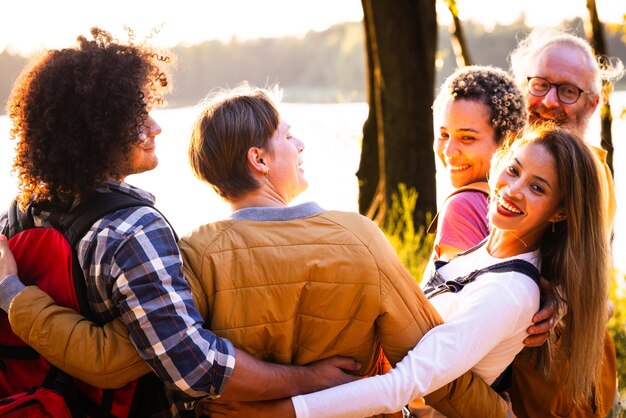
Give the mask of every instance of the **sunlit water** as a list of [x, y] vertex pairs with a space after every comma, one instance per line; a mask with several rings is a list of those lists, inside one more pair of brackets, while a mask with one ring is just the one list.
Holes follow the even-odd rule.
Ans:
[[[304, 141], [306, 147], [303, 154], [305, 175], [309, 182], [309, 189], [293, 203], [314, 200], [327, 209], [357, 211], [358, 186], [355, 174], [359, 164], [362, 125], [367, 115], [366, 103], [346, 104], [294, 104], [284, 103], [281, 107], [281, 114], [292, 127], [292, 133]], [[128, 177], [127, 182], [152, 192], [157, 197], [157, 207], [164, 213], [181, 236], [199, 225], [228, 217], [230, 213], [230, 207], [220, 199], [211, 188], [195, 178], [187, 165], [186, 148], [194, 118], [199, 111], [193, 107], [153, 111], [153, 115], [164, 130], [157, 138], [157, 152], [160, 162], [158, 168], [150, 172]], [[620, 209], [626, 206], [626, 120], [619, 117], [622, 109], [626, 104], [626, 92], [618, 92], [613, 95], [614, 124], [613, 128], [615, 180], [618, 209], [615, 221], [615, 238], [613, 244], [616, 268], [626, 272], [626, 212]], [[6, 207], [16, 192], [15, 178], [10, 172], [14, 142], [8, 140], [9, 122], [7, 116], [0, 116], [0, 209]], [[592, 132], [598, 125], [595, 119], [589, 128]], [[448, 189], [441, 185], [440, 189], [444, 192]]]

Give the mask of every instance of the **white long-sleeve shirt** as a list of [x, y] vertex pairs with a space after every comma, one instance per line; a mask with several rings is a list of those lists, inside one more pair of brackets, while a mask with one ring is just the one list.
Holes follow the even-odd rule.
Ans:
[[[430, 299], [443, 318], [445, 323], [429, 331], [412, 351], [387, 374], [364, 379], [318, 392], [292, 398], [297, 418], [350, 417], [360, 417], [397, 412], [414, 399], [422, 397], [460, 376], [470, 369], [490, 385], [501, 374], [523, 347], [523, 342], [532, 317], [539, 308], [540, 289], [530, 277], [517, 272], [485, 273], [457, 293], [443, 293]], [[453, 279], [481, 268], [515, 258], [528, 261], [540, 270], [540, 252], [536, 251], [505, 259], [492, 257], [483, 246], [468, 254], [454, 259], [438, 271], [446, 279]]]

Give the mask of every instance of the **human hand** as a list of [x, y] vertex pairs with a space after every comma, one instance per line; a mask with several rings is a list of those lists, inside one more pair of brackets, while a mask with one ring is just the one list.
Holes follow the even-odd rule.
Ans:
[[285, 417], [286, 418], [295, 417], [295, 412], [292, 403], [290, 399], [260, 402], [221, 402], [219, 399], [210, 401], [200, 401], [195, 408], [196, 417], [206, 416], [211, 417], [248, 418], [248, 417], [263, 418]]
[[9, 248], [8, 241], [4, 235], [0, 234], [0, 281], [10, 275], [18, 273], [17, 265], [14, 257]]
[[516, 418], [516, 416], [513, 411], [512, 404], [509, 394], [506, 392], [502, 392], [501, 395], [504, 399], [507, 405], [508, 409], [507, 413], [506, 418]]
[[540, 283], [541, 289], [544, 302], [540, 310], [532, 318], [533, 325], [526, 330], [529, 336], [525, 338], [523, 342], [526, 347], [539, 347], [545, 343], [555, 325], [559, 321], [558, 308], [558, 302], [556, 293], [553, 286], [541, 276]]
[[233, 370], [233, 374], [224, 387], [221, 394], [220, 401], [259, 401], [280, 399], [320, 390], [355, 380], [355, 376], [346, 373], [345, 371], [358, 371], [361, 367], [356, 361], [343, 357], [334, 357], [315, 362], [308, 366], [297, 366], [271, 363], [261, 361], [240, 350], [236, 350], [236, 365]]
[[353, 359], [339, 356], [333, 356], [310, 364], [303, 368], [304, 378], [302, 381], [305, 385], [302, 389], [301, 394], [317, 391], [353, 381], [362, 377], [347, 373], [360, 371], [361, 365]]

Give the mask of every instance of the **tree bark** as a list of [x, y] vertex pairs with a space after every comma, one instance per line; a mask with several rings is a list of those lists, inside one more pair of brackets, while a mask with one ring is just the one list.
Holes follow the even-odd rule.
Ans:
[[[613, 85], [609, 82], [603, 81], [601, 96], [602, 96], [601, 119], [601, 145], [607, 152], [607, 157], [606, 159], [612, 175], [614, 174], [613, 165], [613, 155], [614, 149], [612, 141], [612, 117], [610, 103], [610, 95], [613, 90]], [[589, 14], [589, 19], [586, 21], [585, 28], [586, 35], [595, 51], [596, 55], [604, 56], [608, 56], [608, 50], [604, 32], [604, 28], [602, 23], [599, 19], [595, 0], [587, 0], [587, 7]]]
[[357, 176], [359, 180], [359, 212], [375, 220], [378, 215], [379, 219], [384, 217], [386, 206], [381, 201], [381, 196], [385, 196], [385, 190], [384, 173], [384, 154], [379, 153], [380, 143], [384, 144], [384, 134], [382, 130], [382, 125], [377, 122], [378, 118], [382, 118], [380, 99], [381, 84], [380, 69], [380, 64], [378, 60], [378, 46], [375, 35], [376, 29], [373, 23], [371, 8], [365, 11], [370, 5], [364, 0], [363, 4], [364, 12], [364, 27], [366, 55], [367, 93], [369, 108], [368, 116], [363, 126], [363, 137], [361, 158]]
[[457, 0], [445, 0], [452, 15], [453, 20], [449, 28], [451, 36], [451, 41], [457, 65], [459, 68], [473, 64], [471, 58], [462, 26], [458, 15]]
[[427, 213], [436, 212], [436, 197], [435, 168], [432, 147], [433, 138], [432, 109], [435, 75], [435, 57], [437, 41], [437, 29], [435, 0], [362, 0], [367, 47], [369, 102], [370, 112], [364, 126], [363, 150], [358, 175], [360, 188], [359, 208], [361, 212], [378, 221], [384, 221], [392, 193], [397, 192], [398, 183], [405, 183], [407, 187], [416, 189], [419, 195], [414, 216], [417, 225], [423, 224]]

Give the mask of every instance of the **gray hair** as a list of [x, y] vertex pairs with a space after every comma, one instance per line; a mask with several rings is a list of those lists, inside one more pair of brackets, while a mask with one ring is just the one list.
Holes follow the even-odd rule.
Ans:
[[585, 40], [575, 35], [559, 29], [534, 29], [527, 37], [520, 41], [517, 47], [510, 55], [511, 67], [512, 72], [518, 85], [523, 85], [528, 75], [527, 70], [529, 64], [536, 56], [540, 52], [554, 45], [568, 45], [579, 49], [584, 55], [588, 65], [593, 69], [594, 75], [594, 82], [592, 88], [592, 93], [599, 97], [602, 87], [602, 82], [614, 83], [620, 79], [624, 74], [624, 66], [621, 60], [616, 57], [596, 56], [590, 44]]

